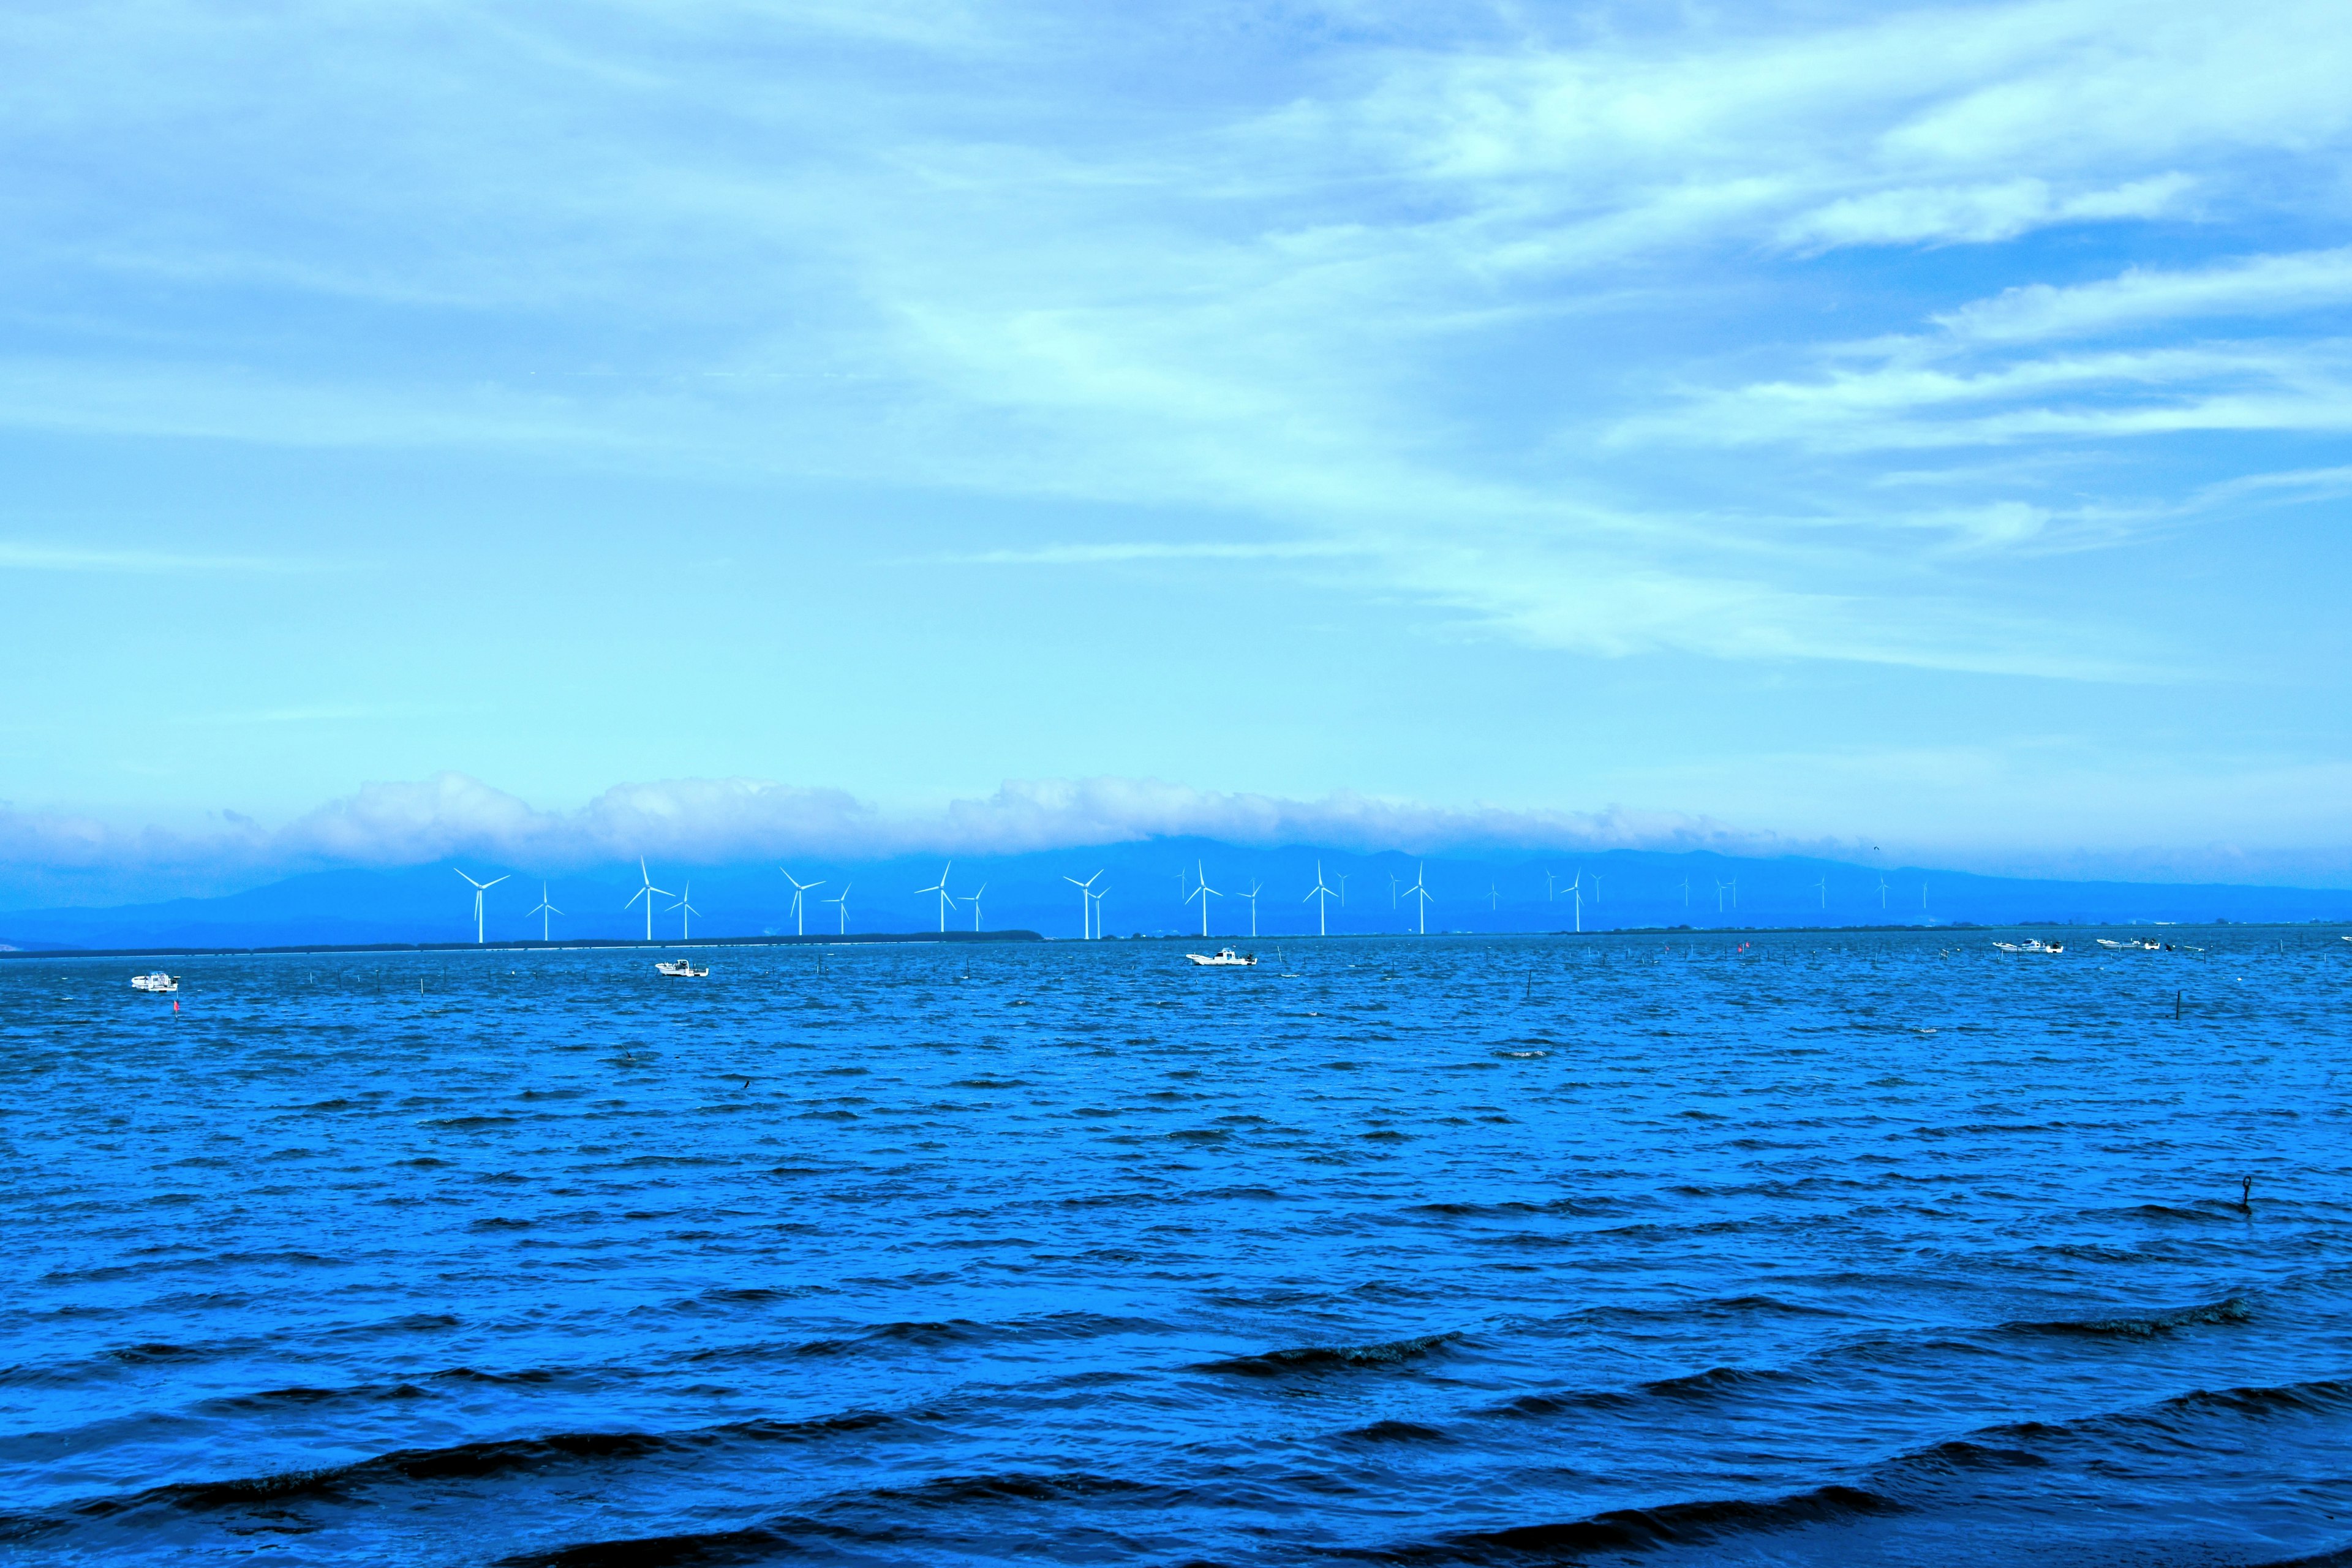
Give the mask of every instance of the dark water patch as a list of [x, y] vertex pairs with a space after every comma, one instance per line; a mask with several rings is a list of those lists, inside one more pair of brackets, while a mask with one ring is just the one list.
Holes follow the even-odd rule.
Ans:
[[1446, 1353], [1452, 1346], [1465, 1342], [1466, 1336], [1456, 1331], [1361, 1346], [1315, 1346], [1278, 1350], [1195, 1364], [1188, 1370], [1258, 1377], [1410, 1367]]

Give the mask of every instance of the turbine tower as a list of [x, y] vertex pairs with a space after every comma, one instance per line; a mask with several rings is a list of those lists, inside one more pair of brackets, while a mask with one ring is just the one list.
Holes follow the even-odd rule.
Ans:
[[1685, 910], [1689, 907], [1690, 893], [1689, 889], [1689, 880], [1686, 876], [1682, 881], [1680, 885]]
[[1209, 933], [1209, 899], [1223, 894], [1207, 886], [1200, 862], [1196, 862], [1196, 874], [1201, 878], [1199, 885], [1185, 900], [1188, 904], [1195, 896], [1202, 901], [1202, 935], [1205, 940]]
[[1824, 875], [1817, 880], [1817, 890], [1820, 896], [1820, 908], [1825, 911], [1826, 906], [1826, 880]]
[[940, 880], [932, 887], [916, 890], [919, 896], [925, 893], [937, 893], [940, 899], [939, 910], [939, 930], [943, 935], [945, 929], [945, 917], [956, 900], [947, 891], [945, 886], [946, 879], [952, 865], [951, 861], [944, 865]]
[[787, 870], [780, 867], [780, 871], [793, 887], [794, 892], [792, 901], [792, 909], [796, 923], [796, 934], [805, 936], [803, 895], [806, 891], [824, 885], [821, 880], [803, 884]]
[[1594, 901], [1596, 905], [1601, 900], [1601, 889], [1604, 874], [1596, 873], [1594, 879], [1595, 883], [1594, 893]]
[[981, 906], [981, 899], [985, 890], [985, 883], [967, 900], [971, 904], [973, 918], [973, 930], [976, 934], [980, 931], [982, 920]]
[[1104, 873], [1099, 869], [1083, 882], [1065, 875], [1062, 879], [1080, 889], [1082, 900], [1082, 940], [1092, 940], [1094, 930], [1092, 918], [1091, 885]]
[[1319, 859], [1317, 863], [1315, 886], [1301, 901], [1317, 901], [1318, 916], [1318, 936], [1328, 936], [1328, 900], [1337, 894], [1324, 883], [1322, 869]]
[[684, 885], [685, 889], [678, 897], [678, 901], [669, 908], [682, 913], [681, 941], [690, 941], [690, 919], [693, 914], [701, 912], [690, 904], [690, 881]]
[[487, 889], [508, 879], [508, 874], [486, 882], [478, 881], [461, 870], [457, 870], [458, 875], [474, 888], [473, 911], [476, 919], [478, 945], [484, 942], [484, 895]]
[[542, 918], [542, 942], [550, 941], [549, 920], [552, 913], [564, 912], [552, 906], [548, 900], [546, 884], [542, 882], [542, 898], [539, 905], [528, 912], [541, 914]]
[[1574, 910], [1574, 931], [1580, 934], [1582, 895], [1581, 883], [1582, 874], [1580, 868], [1575, 878], [1564, 889], [1571, 894]]
[[[1338, 891], [1342, 907], [1346, 908], [1347, 899], [1347, 883], [1349, 879], [1349, 874], [1340, 874], [1339, 878], [1339, 885]], [[1318, 863], [1318, 880], [1319, 879], [1319, 861]]]
[[652, 919], [655, 895], [670, 896], [668, 890], [659, 889], [652, 884], [643, 858], [641, 856], [641, 888], [625, 905], [625, 910], [635, 905], [642, 898], [646, 904], [646, 942], [653, 942]]
[[1244, 896], [1249, 900], [1251, 911], [1251, 927], [1250, 935], [1253, 940], [1257, 939], [1257, 899], [1262, 889], [1262, 883], [1254, 877], [1252, 887]]
[[1426, 907], [1433, 897], [1424, 887], [1425, 865], [1417, 867], [1416, 880], [1411, 887], [1403, 890], [1403, 896], [1418, 898], [1420, 901], [1418, 933], [1426, 935]]
[[1880, 889], [1882, 895], [1882, 912], [1885, 912], [1887, 907], [1887, 900], [1889, 887], [1883, 876], [1880, 879]]
[[1099, 939], [1103, 934], [1101, 906], [1108, 894], [1107, 887], [1086, 896], [1091, 899], [1091, 916], [1095, 936]]
[[821, 901], [835, 903], [838, 908], [839, 917], [839, 934], [845, 935], [846, 924], [846, 902], [851, 884], [845, 883], [842, 893], [834, 899]]

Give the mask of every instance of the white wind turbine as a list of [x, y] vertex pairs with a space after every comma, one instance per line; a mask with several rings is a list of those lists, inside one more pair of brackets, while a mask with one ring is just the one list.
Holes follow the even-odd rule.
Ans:
[[1397, 907], [1401, 879], [1391, 872], [1388, 877], [1391, 889], [1391, 906], [1393, 911]]
[[1417, 867], [1416, 880], [1411, 887], [1403, 890], [1403, 897], [1417, 897], [1420, 900], [1418, 934], [1426, 935], [1426, 908], [1433, 896], [1424, 886], [1425, 866]]
[[692, 915], [702, 912], [690, 904], [690, 881], [684, 885], [684, 889], [678, 897], [678, 901], [669, 907], [674, 910], [680, 911], [682, 915], [681, 941], [690, 940], [690, 919]]
[[562, 912], [549, 902], [546, 884], [542, 882], [542, 898], [539, 905], [528, 912], [541, 914], [542, 918], [542, 942], [550, 941], [549, 920], [552, 913]]
[[1251, 889], [1244, 895], [1249, 901], [1251, 912], [1251, 939], [1255, 940], [1257, 936], [1257, 899], [1262, 889], [1262, 883], [1254, 877]]
[[973, 917], [973, 930], [976, 934], [980, 931], [982, 917], [981, 909], [981, 899], [985, 890], [985, 883], [966, 900], [971, 905]]
[[1820, 908], [1825, 911], [1826, 906], [1826, 880], [1824, 875], [1817, 880], [1816, 888], [1820, 897]]
[[1882, 895], [1882, 910], [1884, 913], [1887, 907], [1888, 885], [1883, 876], [1880, 879], [1880, 889]]
[[1685, 909], [1687, 910], [1690, 900], [1689, 880], [1686, 876], [1682, 881], [1680, 885]]
[[1092, 940], [1094, 930], [1091, 915], [1093, 910], [1091, 889], [1093, 883], [1104, 873], [1099, 869], [1083, 882], [1065, 875], [1062, 879], [1080, 889], [1082, 899], [1082, 940]]
[[1547, 902], [1554, 901], [1556, 894], [1556, 889], [1557, 878], [1547, 868], [1544, 872], [1547, 887]]
[[1565, 886], [1565, 890], [1570, 893], [1574, 909], [1574, 929], [1580, 934], [1581, 930], [1582, 875], [1580, 868], [1574, 879]]
[[939, 931], [944, 934], [946, 915], [956, 901], [946, 890], [945, 883], [952, 864], [951, 860], [944, 866], [940, 882], [931, 887], [917, 890], [919, 896], [925, 893], [937, 893], [940, 899], [939, 912]]
[[845, 935], [846, 922], [846, 903], [851, 884], [845, 883], [842, 893], [834, 899], [820, 901], [835, 903], [838, 907], [839, 920], [839, 928], [838, 934]]
[[646, 941], [649, 942], [653, 940], [652, 917], [655, 909], [654, 899], [656, 895], [669, 896], [668, 890], [659, 889], [652, 884], [643, 858], [641, 856], [641, 888], [625, 905], [625, 909], [634, 906], [641, 898], [646, 901]]
[[1199, 885], [1185, 900], [1188, 904], [1195, 896], [1202, 901], [1202, 934], [1204, 939], [1208, 936], [1210, 898], [1224, 895], [1207, 885], [1200, 863], [1196, 861], [1196, 874], [1201, 878]]
[[1604, 874], [1596, 873], [1594, 877], [1594, 901], [1596, 905], [1601, 900], [1601, 889]]
[[[1349, 874], [1339, 875], [1339, 887], [1338, 892], [1342, 907], [1346, 908], [1347, 895], [1347, 883], [1349, 879]], [[1318, 881], [1319, 879], [1319, 861], [1318, 863]]]
[[796, 935], [805, 935], [803, 896], [805, 892], [824, 885], [822, 881], [814, 881], [805, 884], [802, 883], [786, 869], [780, 868], [780, 871], [794, 888], [792, 909], [796, 923]]
[[1338, 894], [1325, 884], [1319, 859], [1316, 868], [1316, 885], [1301, 901], [1318, 901], [1318, 936], [1328, 936], [1328, 900]]
[[477, 924], [477, 941], [478, 945], [484, 942], [484, 895], [487, 889], [508, 879], [508, 874], [486, 882], [478, 881], [461, 870], [457, 870], [458, 875], [474, 888], [473, 910]]
[[1104, 934], [1102, 921], [1102, 905], [1107, 897], [1108, 886], [1088, 895], [1092, 903], [1091, 915], [1095, 937], [1099, 938]]

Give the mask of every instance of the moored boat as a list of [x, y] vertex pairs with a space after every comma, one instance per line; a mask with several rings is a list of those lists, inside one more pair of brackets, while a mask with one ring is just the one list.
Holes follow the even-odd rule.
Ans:
[[156, 994], [176, 993], [179, 982], [173, 977], [160, 971], [133, 976], [130, 983], [133, 989]]
[[657, 961], [656, 966], [657, 973], [666, 977], [676, 978], [698, 978], [707, 976], [709, 973], [708, 965], [697, 967], [688, 960]]
[[1186, 953], [1189, 962], [1199, 966], [1255, 966], [1258, 962], [1255, 955], [1242, 956], [1230, 947], [1223, 947], [1216, 954]]

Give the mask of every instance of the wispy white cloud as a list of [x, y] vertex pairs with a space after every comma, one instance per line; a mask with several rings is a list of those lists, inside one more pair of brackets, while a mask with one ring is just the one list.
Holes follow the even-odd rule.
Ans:
[[[991, 537], [943, 553], [992, 565], [1281, 564], [1424, 605], [1433, 626], [1604, 657], [1658, 650], [2048, 673], [2097, 666], [2053, 650], [2096, 628], [2032, 625], [1980, 577], [1948, 573], [1955, 540], [1981, 560], [2049, 537], [2054, 515], [2145, 506], [2142, 496], [2053, 501], [2029, 485], [1888, 510], [1858, 503], [1878, 451], [2088, 444], [2153, 432], [2338, 432], [2352, 399], [2326, 342], [2159, 343], [2000, 360], [1993, 351], [2223, 314], [2284, 315], [2341, 300], [2342, 252], [2133, 271], [2090, 285], [2002, 273], [1974, 304], [1920, 301], [1899, 342], [1826, 341], [1784, 300], [1815, 288], [1809, 260], [1836, 248], [2003, 244], [2057, 226], [2221, 223], [2264, 202], [2324, 205], [2351, 125], [2352, 38], [2333, 5], [2285, 0], [2256, 25], [2188, 1], [2073, 0], [1727, 15], [1459, 13], [1376, 4], [1259, 17], [1293, 44], [1193, 91], [1158, 90], [1168, 62], [1234, 47], [1221, 13], [1145, 7], [1118, 22], [1060, 5], [773, 6], [614, 3], [569, 16], [367, 5], [257, 22], [189, 5], [141, 5], [84, 27], [30, 14], [0, 22], [30, 85], [1, 133], [28, 169], [58, 141], [100, 149], [121, 183], [97, 207], [69, 182], [16, 190], [16, 274], [161, 278], [211, 297], [363, 302], [425, 331], [316, 355], [183, 310], [99, 335], [77, 356], [26, 350], [0, 363], [0, 424], [297, 445], [492, 447], [575, 464], [772, 473], [1213, 511], [1266, 535], [1246, 542], [1008, 544]], [[1717, 321], [1731, 355], [1690, 347], [1689, 320]], [[122, 40], [94, 62], [89, 33]]]
[[0, 570], [110, 574], [286, 574], [341, 569], [334, 563], [280, 557], [177, 552], [142, 549], [91, 548], [0, 539]]

